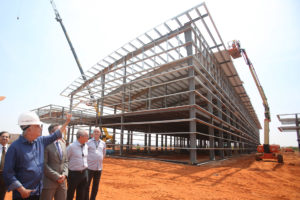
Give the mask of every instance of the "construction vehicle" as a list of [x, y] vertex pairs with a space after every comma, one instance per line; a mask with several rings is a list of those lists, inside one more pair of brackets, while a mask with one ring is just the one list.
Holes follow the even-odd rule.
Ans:
[[248, 57], [248, 56], [245, 50], [241, 48], [240, 43], [238, 40], [234, 40], [228, 43], [229, 47], [228, 53], [230, 54], [233, 59], [239, 58], [243, 56], [244, 59], [246, 63], [249, 67], [251, 74], [254, 80], [259, 92], [263, 102], [263, 104], [265, 111], [264, 116], [265, 114], [264, 125], [264, 144], [257, 147], [257, 152], [255, 158], [257, 161], [262, 160], [268, 159], [269, 160], [277, 160], [279, 164], [280, 163], [283, 163], [283, 157], [280, 153], [280, 146], [278, 145], [270, 145], [269, 142], [269, 124], [271, 120], [270, 115], [270, 111], [267, 99], [263, 89], [259, 81], [258, 77], [252, 64]]
[[286, 147], [285, 149], [284, 147], [284, 152], [290, 152], [294, 153], [296, 151], [294, 149], [290, 147]]
[[113, 136], [109, 134], [106, 128], [105, 127], [103, 128], [104, 132], [104, 136], [103, 134], [101, 138], [104, 142], [109, 143], [111, 144], [113, 139]]
[[[104, 136], [102, 133], [101, 140], [102, 140], [107, 143], [112, 143], [113, 137], [114, 136], [110, 135], [105, 127], [102, 127], [103, 131], [100, 131], [103, 133], [104, 131]], [[98, 108], [95, 99], [92, 99], [84, 103], [88, 106], [93, 106], [95, 109], [99, 118], [101, 115], [101, 113]], [[100, 127], [99, 127], [100, 129], [102, 128]]]
[[[85, 82], [87, 79], [85, 74], [80, 63], [77, 55], [70, 39], [68, 35], [65, 27], [63, 23], [59, 13], [53, 0], [50, 0], [50, 2], [54, 11], [56, 21], [59, 22], [67, 40], [71, 50], [76, 62], [82, 77]], [[88, 91], [90, 95], [91, 101], [89, 102], [94, 102], [90, 105], [94, 107], [99, 118], [101, 115], [101, 114], [95, 102], [95, 98], [92, 94], [89, 88], [88, 87]], [[103, 127], [103, 130], [105, 134], [103, 137], [103, 141], [105, 142], [108, 140], [112, 140], [113, 136], [110, 135], [105, 127]], [[80, 101], [80, 102], [76, 104], [77, 105], [72, 108], [74, 108], [83, 102]]]

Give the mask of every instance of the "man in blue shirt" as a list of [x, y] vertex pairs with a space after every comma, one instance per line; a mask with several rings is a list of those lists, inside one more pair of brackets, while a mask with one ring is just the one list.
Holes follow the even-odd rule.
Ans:
[[27, 112], [20, 115], [18, 123], [23, 131], [23, 134], [14, 142], [10, 146], [7, 152], [5, 160], [5, 164], [3, 174], [6, 185], [8, 187], [8, 191], [13, 191], [13, 199], [16, 200], [23, 199], [34, 200], [38, 200], [40, 196], [42, 189], [42, 183], [44, 160], [44, 148], [49, 144], [53, 142], [57, 139], [62, 137], [62, 133], [65, 129], [71, 119], [71, 115], [67, 115], [67, 120], [60, 129], [53, 134], [49, 136], [41, 136], [42, 124], [38, 116], [33, 112]]

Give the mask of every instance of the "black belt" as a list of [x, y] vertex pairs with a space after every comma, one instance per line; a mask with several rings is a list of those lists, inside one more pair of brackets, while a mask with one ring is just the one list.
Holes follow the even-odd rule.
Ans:
[[[38, 195], [32, 195], [34, 196], [30, 196], [27, 198], [25, 199], [38, 199], [41, 197]], [[15, 198], [12, 200], [23, 200], [23, 198]]]
[[80, 170], [69, 170], [69, 172], [79, 173], [83, 173], [87, 171], [87, 167], [86, 169]]

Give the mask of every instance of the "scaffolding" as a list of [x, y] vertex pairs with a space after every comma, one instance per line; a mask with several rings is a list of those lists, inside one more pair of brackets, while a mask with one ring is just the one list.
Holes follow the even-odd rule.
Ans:
[[[248, 96], [220, 35], [204, 2], [163, 23], [126, 44], [92, 66], [86, 73], [86, 81], [80, 76], [60, 94], [70, 98], [70, 107], [65, 109], [73, 113], [72, 105], [84, 101], [87, 105], [82, 104], [84, 113], [81, 121], [77, 123], [72, 119], [73, 126], [78, 124], [106, 128], [113, 137], [112, 145], [117, 155], [141, 154], [152, 157], [162, 154], [167, 155], [171, 152], [188, 155], [188, 163], [193, 164], [199, 163], [199, 154], [207, 155], [208, 160], [222, 159], [235, 153], [246, 153], [254, 151], [259, 143], [259, 130], [261, 126]], [[68, 135], [68, 140], [73, 138], [69, 128]]]
[[277, 115], [278, 120], [280, 121], [283, 126], [278, 127], [279, 131], [284, 132], [296, 132], [297, 137], [298, 147], [300, 150], [300, 113], [297, 113], [293, 114], [281, 114]]

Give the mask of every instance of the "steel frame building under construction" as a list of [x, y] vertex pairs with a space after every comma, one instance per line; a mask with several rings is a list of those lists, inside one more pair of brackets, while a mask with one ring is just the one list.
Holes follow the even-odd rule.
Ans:
[[[259, 130], [261, 126], [247, 94], [219, 33], [205, 4], [202, 3], [148, 31], [125, 45], [97, 63], [85, 73], [85, 80], [81, 77], [76, 80], [63, 91], [62, 95], [70, 98], [70, 107], [49, 106], [37, 109], [38, 114], [44, 122], [62, 121], [64, 112], [72, 110], [73, 118], [71, 124], [73, 128], [68, 130], [68, 141], [73, 141], [74, 128], [84, 125], [89, 127], [98, 126], [107, 129], [109, 134], [114, 135], [113, 148], [118, 155], [139, 154], [135, 151], [137, 144], [141, 149], [142, 153], [151, 157], [168, 152], [188, 154], [188, 162], [192, 164], [199, 163], [199, 154], [206, 155], [209, 160], [221, 159], [236, 153], [244, 153], [254, 151], [259, 143]], [[74, 105], [84, 101], [88, 105], [82, 104], [75, 109]]]

